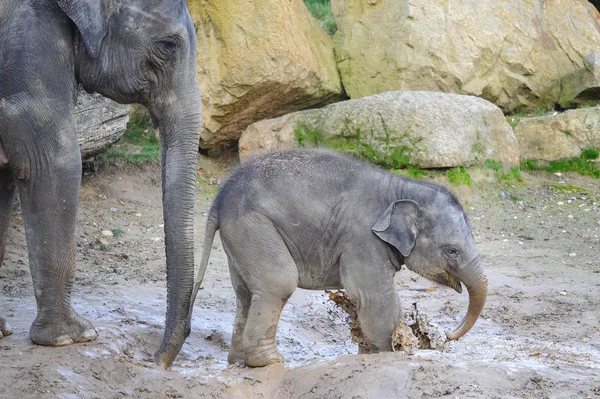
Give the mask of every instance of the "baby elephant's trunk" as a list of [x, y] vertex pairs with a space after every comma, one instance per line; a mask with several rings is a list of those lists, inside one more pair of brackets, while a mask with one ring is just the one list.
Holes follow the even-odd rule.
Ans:
[[452, 332], [446, 332], [447, 340], [457, 340], [470, 330], [477, 320], [484, 306], [487, 295], [487, 288], [488, 282], [478, 257], [461, 269], [461, 273], [457, 276], [465, 285], [469, 294], [469, 302], [467, 314], [459, 326]]

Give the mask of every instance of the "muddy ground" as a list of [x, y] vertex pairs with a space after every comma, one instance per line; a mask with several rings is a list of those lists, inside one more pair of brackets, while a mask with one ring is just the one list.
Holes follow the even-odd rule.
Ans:
[[[526, 182], [513, 187], [498, 184], [488, 172], [474, 172], [475, 188], [456, 188], [470, 217], [489, 280], [489, 295], [485, 310], [474, 328], [460, 341], [446, 345], [444, 352], [421, 350], [412, 355], [397, 353], [358, 355], [343, 314], [322, 292], [298, 290], [285, 307], [278, 333], [280, 349], [287, 363], [258, 369], [228, 366], [226, 360], [235, 308], [235, 299], [221, 245], [217, 242], [195, 310], [193, 330], [171, 371], [157, 369], [151, 358], [161, 338], [165, 308], [164, 247], [160, 193], [160, 168], [156, 165], [141, 167], [108, 165], [84, 176], [78, 226], [78, 268], [73, 300], [77, 311], [94, 321], [100, 335], [95, 342], [61, 348], [49, 348], [32, 345], [27, 335], [36, 310], [28, 267], [22, 221], [17, 209], [12, 220], [6, 260], [0, 269], [0, 312], [13, 326], [14, 334], [0, 341], [0, 398], [239, 398], [600, 398], [600, 181], [575, 175], [523, 174]], [[437, 285], [403, 269], [396, 277], [398, 292], [406, 309], [414, 303], [433, 320], [448, 330], [458, 324], [466, 309], [468, 296]], [[208, 183], [224, 177], [227, 168], [201, 157], [197, 196], [197, 241], [202, 239], [205, 214], [218, 187]], [[117, 236], [104, 237], [101, 231], [115, 229]]]

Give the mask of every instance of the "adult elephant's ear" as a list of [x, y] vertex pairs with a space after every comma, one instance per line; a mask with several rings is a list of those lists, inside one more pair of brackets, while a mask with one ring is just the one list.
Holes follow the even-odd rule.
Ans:
[[98, 57], [102, 41], [107, 32], [107, 15], [104, 0], [57, 0], [58, 4], [63, 11], [75, 24], [79, 30], [86, 48], [89, 54], [93, 58]]
[[392, 203], [382, 214], [373, 225], [372, 230], [379, 238], [398, 249], [402, 256], [406, 257], [410, 254], [416, 243], [417, 229], [416, 221], [420, 210], [419, 204], [411, 200], [399, 200]]

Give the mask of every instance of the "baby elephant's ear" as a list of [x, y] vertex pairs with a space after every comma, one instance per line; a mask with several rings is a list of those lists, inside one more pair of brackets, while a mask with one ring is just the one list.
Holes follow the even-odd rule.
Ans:
[[416, 221], [420, 210], [419, 204], [411, 200], [399, 200], [392, 203], [377, 220], [371, 229], [379, 238], [398, 249], [402, 256], [407, 257], [415, 246], [417, 231]]
[[105, 0], [57, 0], [59, 6], [66, 15], [75, 23], [80, 33], [88, 53], [93, 59], [99, 56], [102, 39], [107, 35], [108, 18], [105, 4]]

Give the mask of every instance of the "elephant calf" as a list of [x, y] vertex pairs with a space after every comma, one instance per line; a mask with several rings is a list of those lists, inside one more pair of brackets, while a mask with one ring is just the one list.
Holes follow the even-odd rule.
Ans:
[[[403, 264], [418, 274], [462, 292], [461, 282], [469, 289], [469, 304], [467, 314], [461, 325], [446, 337], [455, 340], [468, 332], [477, 320], [486, 300], [487, 284], [466, 215], [456, 198], [445, 188], [436, 184], [405, 179], [355, 159], [324, 150], [290, 150], [258, 157], [239, 167], [219, 192], [209, 213], [200, 270], [192, 296], [192, 305], [206, 269], [215, 232], [219, 229], [237, 299], [237, 306], [229, 362], [243, 361], [249, 366], [261, 366], [284, 361], [276, 346], [276, 330], [283, 306], [297, 287], [316, 290], [344, 288], [355, 306], [368, 352], [391, 351], [391, 335], [402, 315], [393, 277]], [[188, 320], [188, 334], [192, 312], [191, 308]]]

